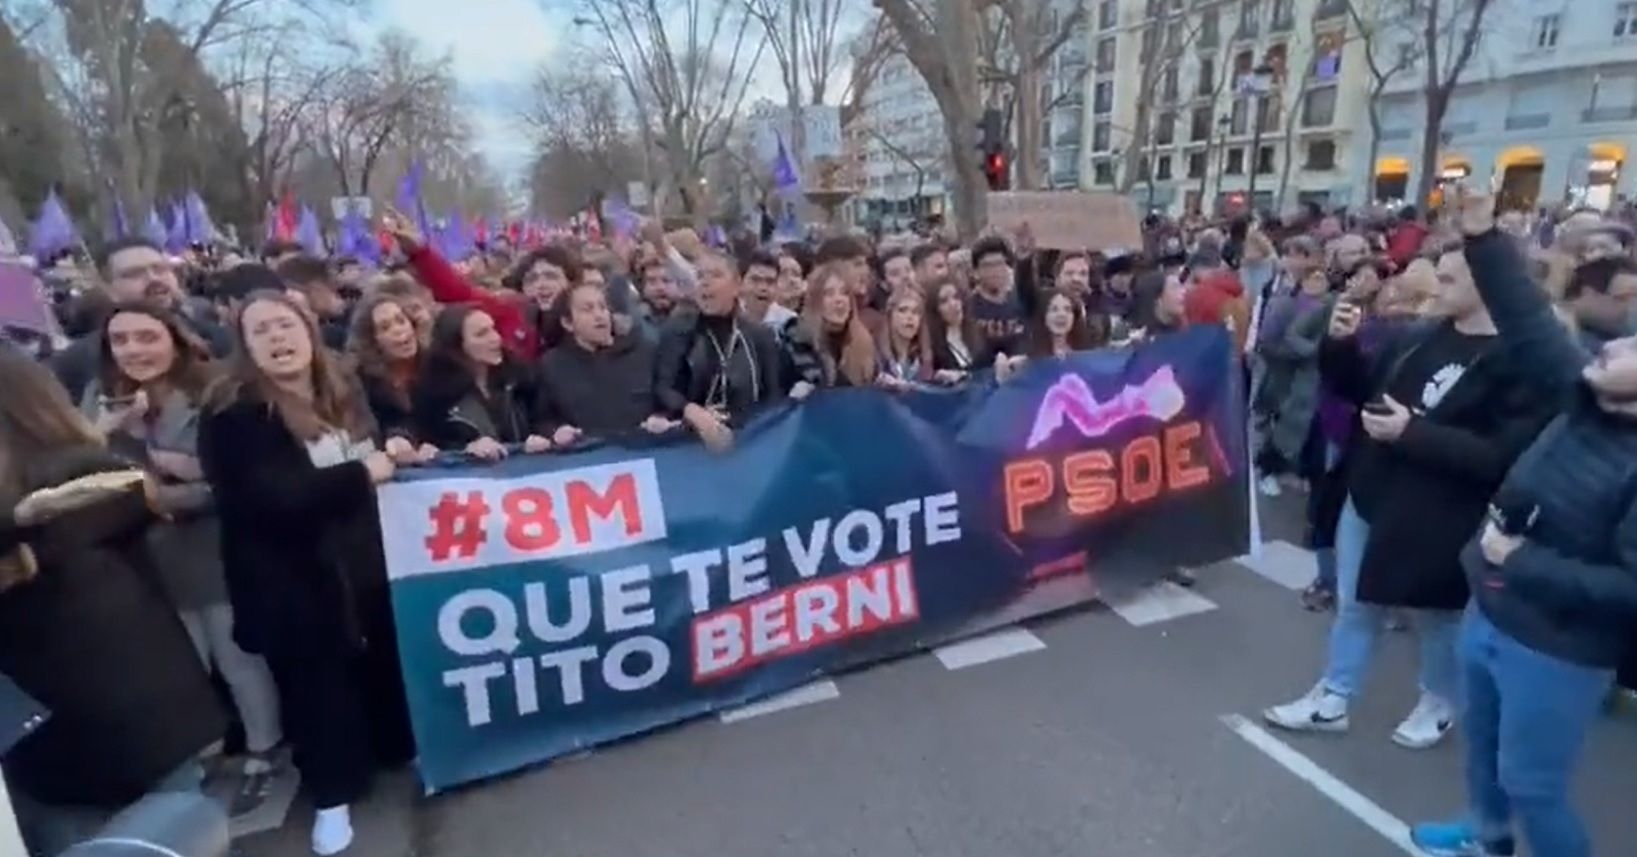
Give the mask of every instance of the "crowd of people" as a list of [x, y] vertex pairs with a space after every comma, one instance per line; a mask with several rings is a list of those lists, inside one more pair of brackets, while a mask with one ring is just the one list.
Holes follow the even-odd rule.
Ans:
[[958, 246], [933, 235], [874, 241], [853, 234], [781, 243], [747, 232], [718, 247], [648, 222], [633, 234], [518, 249], [499, 239], [466, 260], [445, 259], [396, 211], [382, 219], [395, 251], [381, 270], [272, 241], [254, 258], [200, 246], [178, 259], [139, 237], [112, 242], [58, 308], [65, 337], [13, 336], [0, 359], [0, 670], [53, 715], [5, 758], [30, 853], [49, 856], [92, 834], [113, 811], [154, 790], [194, 789], [234, 723], [234, 773], [249, 785], [293, 763], [315, 808], [314, 853], [339, 854], [353, 842], [350, 812], [378, 770], [413, 758], [373, 491], [399, 470], [450, 452], [488, 461], [640, 435], [689, 437], [722, 451], [761, 407], [835, 387], [908, 388], [1006, 382], [1033, 361], [1139, 342], [1196, 325], [1226, 326], [1244, 360], [1260, 491], [1304, 490], [1318, 569], [1303, 604], [1335, 611], [1322, 678], [1309, 693], [1265, 712], [1281, 728], [1344, 732], [1378, 635], [1397, 616], [1409, 616], [1421, 640], [1421, 701], [1392, 735], [1403, 747], [1432, 747], [1458, 722], [1468, 734], [1469, 819], [1415, 831], [1429, 854], [1513, 854], [1514, 822], [1534, 853], [1577, 857], [1591, 852], [1567, 798], [1567, 783], [1588, 726], [1637, 638], [1637, 268], [1630, 226], [1591, 212], [1495, 220], [1490, 200], [1467, 196], [1441, 220], [1415, 212], [1348, 218], [1312, 210], [1292, 219], [1150, 220], [1141, 248], [1041, 251], [1027, 227]]

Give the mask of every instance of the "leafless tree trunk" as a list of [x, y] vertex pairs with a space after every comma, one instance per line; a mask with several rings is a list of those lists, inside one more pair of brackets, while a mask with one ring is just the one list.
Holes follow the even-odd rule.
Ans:
[[1364, 49], [1367, 67], [1372, 77], [1367, 96], [1367, 119], [1370, 129], [1362, 200], [1368, 203], [1376, 201], [1376, 164], [1379, 156], [1381, 128], [1381, 97], [1390, 81], [1415, 62], [1420, 53], [1418, 40], [1404, 43], [1418, 47], [1401, 52], [1384, 62], [1379, 53], [1384, 47], [1379, 38], [1381, 34], [1403, 27], [1402, 19], [1381, 16], [1379, 6], [1372, 5], [1369, 18], [1358, 0], [1348, 0], [1347, 11]]
[[1423, 88], [1425, 111], [1420, 150], [1421, 171], [1416, 190], [1416, 199], [1424, 204], [1429, 202], [1440, 166], [1439, 158], [1442, 141], [1442, 126], [1455, 88], [1474, 53], [1492, 0], [1412, 0], [1405, 11], [1409, 15], [1419, 14], [1421, 26], [1421, 52], [1425, 62], [1425, 82]]
[[894, 26], [904, 46], [906, 56], [921, 75], [939, 106], [955, 181], [953, 197], [958, 235], [964, 240], [974, 239], [987, 221], [987, 183], [971, 143], [980, 111], [976, 50], [979, 15], [970, 0], [923, 0], [875, 0], [877, 6]]

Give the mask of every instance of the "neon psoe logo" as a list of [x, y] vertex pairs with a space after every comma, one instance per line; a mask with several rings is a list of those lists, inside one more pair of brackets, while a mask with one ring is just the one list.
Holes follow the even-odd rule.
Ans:
[[1129, 385], [1105, 402], [1098, 401], [1082, 378], [1073, 374], [1064, 374], [1047, 391], [1038, 410], [1025, 449], [1032, 449], [1043, 443], [1067, 421], [1083, 436], [1089, 438], [1101, 437], [1128, 421], [1146, 417], [1165, 423], [1181, 413], [1186, 403], [1185, 394], [1178, 385], [1171, 367], [1164, 366], [1138, 385]]

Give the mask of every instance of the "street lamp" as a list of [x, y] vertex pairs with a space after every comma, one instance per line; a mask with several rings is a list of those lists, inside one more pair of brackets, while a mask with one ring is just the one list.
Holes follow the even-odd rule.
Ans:
[[1260, 152], [1263, 129], [1263, 108], [1265, 99], [1271, 90], [1274, 83], [1274, 69], [1265, 62], [1240, 78], [1239, 87], [1241, 92], [1254, 98], [1250, 105], [1252, 120], [1254, 125], [1251, 154], [1249, 161], [1250, 172], [1247, 196], [1248, 206], [1254, 211], [1256, 204], [1256, 186], [1260, 163]]

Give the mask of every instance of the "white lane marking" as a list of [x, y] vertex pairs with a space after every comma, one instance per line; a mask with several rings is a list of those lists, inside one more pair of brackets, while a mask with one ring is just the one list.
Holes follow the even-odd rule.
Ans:
[[1047, 645], [1031, 632], [1022, 628], [1010, 627], [938, 647], [933, 652], [947, 670], [955, 670], [1044, 649]]
[[788, 690], [739, 707], [719, 712], [718, 718], [722, 723], [729, 724], [794, 708], [839, 698], [839, 689], [832, 680], [823, 679]]
[[1108, 601], [1110, 608], [1131, 625], [1139, 627], [1216, 609], [1218, 605], [1212, 601], [1172, 582], [1165, 581], [1139, 591], [1127, 597]]
[[1301, 591], [1314, 581], [1317, 570], [1317, 559], [1315, 553], [1285, 541], [1272, 541], [1261, 545], [1261, 550], [1236, 558], [1235, 562], [1247, 568], [1264, 578], [1293, 591]]
[[1220, 720], [1249, 744], [1376, 832], [1406, 854], [1424, 857], [1424, 853], [1412, 843], [1407, 824], [1264, 729], [1239, 715], [1222, 715]]

